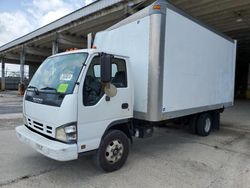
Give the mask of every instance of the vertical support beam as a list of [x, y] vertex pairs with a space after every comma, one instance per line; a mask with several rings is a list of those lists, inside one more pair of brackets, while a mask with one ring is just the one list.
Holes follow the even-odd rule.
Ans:
[[24, 81], [24, 71], [25, 57], [25, 51], [23, 46], [20, 53], [20, 83], [23, 83]]
[[87, 36], [87, 48], [90, 49], [92, 48], [92, 33], [89, 33]]
[[248, 63], [248, 72], [247, 85], [246, 98], [249, 99], [250, 99], [250, 63]]
[[248, 89], [250, 92], [250, 62], [248, 65]]
[[2, 67], [1, 76], [2, 74], [1, 79], [1, 90], [5, 90], [5, 65], [4, 58], [2, 58], [0, 59], [1, 61], [1, 69]]
[[37, 63], [32, 63], [34, 64], [29, 64], [29, 80], [31, 80], [33, 76], [39, 67], [41, 65]]
[[52, 55], [59, 53], [58, 52], [58, 36], [56, 32], [54, 39], [52, 43]]

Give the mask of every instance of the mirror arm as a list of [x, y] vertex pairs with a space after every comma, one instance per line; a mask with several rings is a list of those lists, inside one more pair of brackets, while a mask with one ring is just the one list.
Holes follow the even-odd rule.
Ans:
[[108, 96], [106, 96], [105, 99], [106, 101], [110, 101], [111, 98]]

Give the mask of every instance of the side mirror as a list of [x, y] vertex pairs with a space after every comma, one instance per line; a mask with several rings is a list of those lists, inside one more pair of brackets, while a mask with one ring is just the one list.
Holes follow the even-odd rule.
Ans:
[[102, 53], [100, 57], [101, 71], [101, 82], [103, 83], [107, 83], [111, 82], [112, 66], [112, 60], [113, 56], [109, 54]]

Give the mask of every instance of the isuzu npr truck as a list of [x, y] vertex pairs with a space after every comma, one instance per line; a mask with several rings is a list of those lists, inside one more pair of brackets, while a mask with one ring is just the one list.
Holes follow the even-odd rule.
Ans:
[[234, 95], [235, 62], [236, 50], [236, 42], [223, 34], [212, 29], [165, 1], [157, 1], [151, 5], [102, 32], [97, 33], [93, 44], [96, 49], [86, 49], [61, 53], [48, 57], [41, 65], [30, 82], [24, 97], [23, 110], [24, 125], [16, 128], [17, 137], [23, 142], [28, 144], [39, 152], [48, 157], [56, 160], [65, 161], [77, 159], [83, 153], [94, 151], [97, 163], [104, 170], [109, 172], [121, 168], [128, 157], [130, 144], [134, 136], [143, 138], [152, 135], [154, 126], [171, 121], [182, 121], [189, 124], [192, 131], [202, 136], [207, 136], [213, 128], [219, 128], [220, 113], [226, 108], [233, 105]]

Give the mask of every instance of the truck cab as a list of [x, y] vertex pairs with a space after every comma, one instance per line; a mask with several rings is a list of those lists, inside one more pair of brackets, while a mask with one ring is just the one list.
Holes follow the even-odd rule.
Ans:
[[[125, 159], [121, 159], [125, 150], [128, 145], [128, 138], [131, 137], [129, 130], [129, 122], [133, 115], [133, 87], [130, 74], [129, 59], [123, 56], [98, 51], [93, 49], [87, 50], [80, 50], [62, 53], [50, 57], [45, 60], [39, 68], [30, 83], [24, 96], [23, 109], [23, 113], [24, 125], [17, 127], [16, 130], [18, 138], [22, 141], [29, 144], [39, 152], [53, 159], [61, 161], [65, 161], [77, 159], [79, 154], [84, 152], [93, 151], [99, 148], [102, 140], [106, 135], [116, 130], [118, 137], [112, 134], [112, 139], [106, 145], [103, 152], [99, 155], [99, 160], [103, 161], [102, 156], [108, 158], [106, 166], [106, 170], [113, 170], [108, 166]], [[118, 138], [121, 133], [123, 138]], [[121, 142], [126, 138], [125, 143]]]

